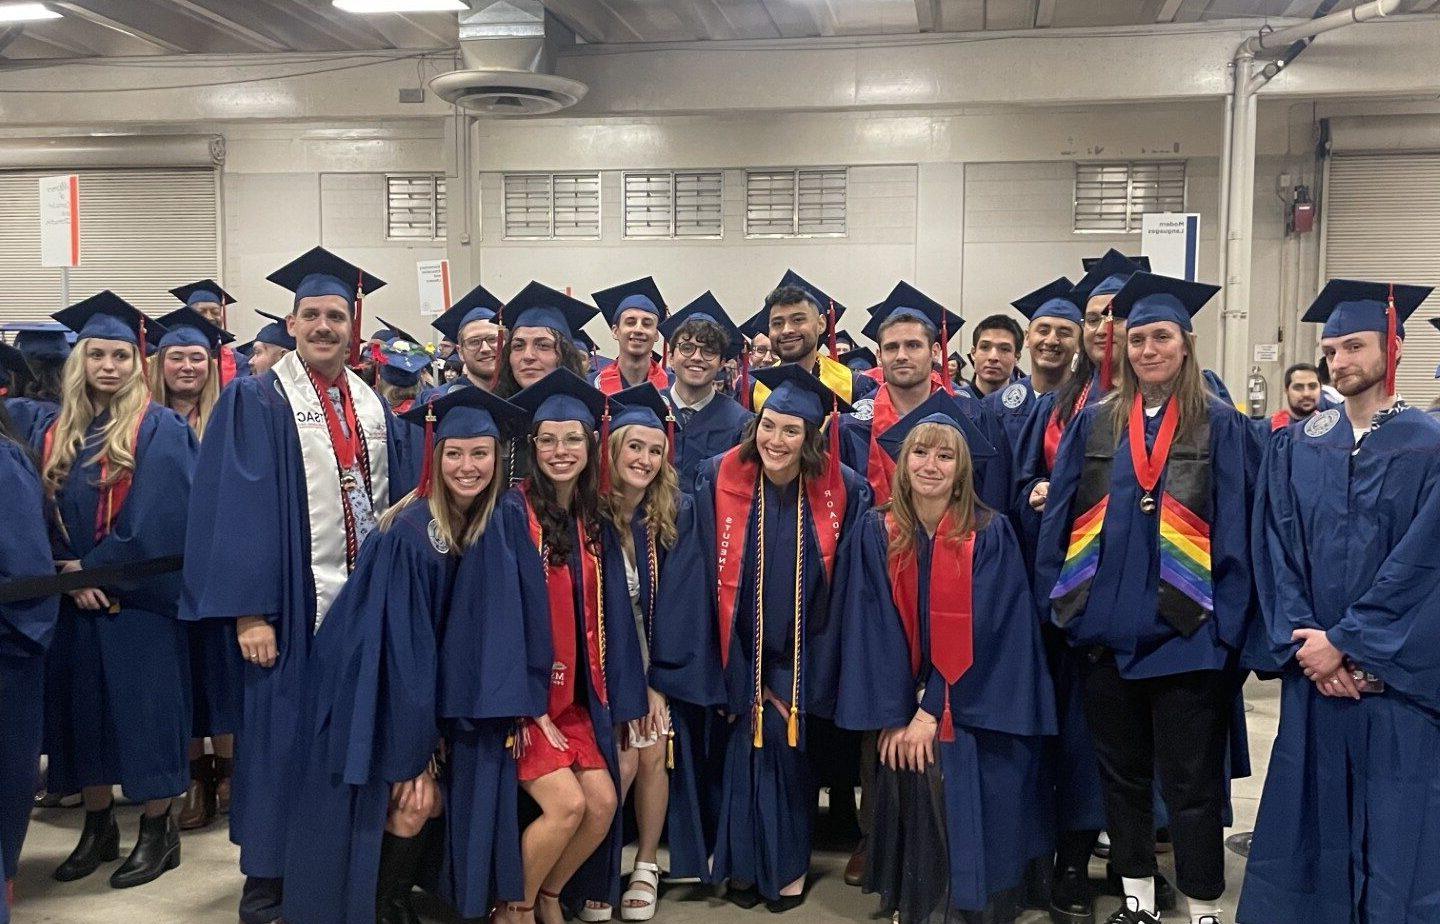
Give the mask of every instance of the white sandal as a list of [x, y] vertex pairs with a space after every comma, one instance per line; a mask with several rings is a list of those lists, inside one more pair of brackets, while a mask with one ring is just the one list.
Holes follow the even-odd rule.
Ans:
[[[622, 921], [647, 921], [653, 918], [657, 910], [660, 867], [655, 863], [636, 861], [635, 867], [629, 879], [630, 887], [621, 897], [620, 906]], [[635, 888], [637, 882], [649, 885], [651, 889]], [[642, 902], [643, 904], [631, 906], [630, 901]]]
[[603, 924], [612, 920], [613, 914], [613, 908], [607, 904], [597, 907], [593, 907], [587, 902], [581, 906], [575, 915], [576, 919], [584, 924]]

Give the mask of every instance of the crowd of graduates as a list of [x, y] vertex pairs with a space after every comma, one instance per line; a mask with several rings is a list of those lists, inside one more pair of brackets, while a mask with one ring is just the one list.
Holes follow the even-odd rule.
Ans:
[[[0, 854], [11, 881], [33, 807], [79, 796], [85, 817], [78, 844], [52, 874], [63, 883], [109, 868], [113, 888], [139, 887], [181, 866], [181, 832], [227, 820], [241, 857], [241, 924], [411, 924], [418, 887], [466, 918], [518, 923], [652, 919], [664, 878], [712, 884], [733, 905], [787, 913], [805, 903], [820, 793], [833, 815], [851, 808], [861, 834], [844, 874], [895, 921], [1003, 924], [1036, 907], [1058, 924], [1093, 924], [1098, 889], [1122, 896], [1109, 924], [1153, 924], [1174, 908], [1195, 924], [1221, 924], [1230, 781], [1251, 773], [1241, 685], [1251, 675], [1280, 684], [1281, 716], [1236, 918], [1246, 924], [1440, 921], [1440, 603], [1440, 421], [1394, 394], [1406, 323], [1429, 288], [1332, 279], [1312, 303], [1330, 386], [1307, 364], [1286, 371], [1286, 406], [1270, 421], [1245, 418], [1200, 360], [1192, 318], [1217, 292], [1112, 251], [1014, 301], [1028, 327], [996, 314], [972, 325], [968, 357], [950, 349], [966, 321], [905, 281], [867, 312], [863, 347], [839, 328], [846, 306], [791, 271], [742, 325], [708, 292], [673, 310], [650, 277], [577, 298], [533, 282], [505, 302], [478, 286], [435, 320], [439, 351], [387, 322], [363, 341], [364, 304], [385, 282], [318, 247], [268, 277], [293, 295], [292, 308], [239, 347], [224, 326], [235, 300], [211, 279], [172, 290], [181, 307], [153, 320], [107, 289], [0, 343], [0, 498]], [[123, 861], [114, 787], [143, 810]], [[606, 360], [583, 329], [600, 314], [618, 353]], [[1174, 851], [1174, 883], [1156, 865], [1160, 840]], [[1088, 875], [1095, 850], [1108, 851], [1108, 880]]]

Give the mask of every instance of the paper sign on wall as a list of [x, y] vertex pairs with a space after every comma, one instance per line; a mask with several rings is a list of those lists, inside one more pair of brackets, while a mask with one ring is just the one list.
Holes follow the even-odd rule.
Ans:
[[1253, 350], [1254, 363], [1277, 362], [1280, 360], [1280, 344], [1276, 343], [1269, 343], [1267, 344], [1255, 344]]
[[80, 234], [78, 176], [74, 174], [39, 178], [39, 202], [41, 253], [41, 266], [46, 267], [74, 267], [80, 264]]
[[1147, 213], [1142, 216], [1142, 254], [1149, 258], [1153, 273], [1195, 281], [1197, 277], [1200, 215], [1196, 213]]
[[420, 314], [429, 317], [439, 316], [451, 306], [449, 269], [448, 260], [417, 261], [417, 272]]

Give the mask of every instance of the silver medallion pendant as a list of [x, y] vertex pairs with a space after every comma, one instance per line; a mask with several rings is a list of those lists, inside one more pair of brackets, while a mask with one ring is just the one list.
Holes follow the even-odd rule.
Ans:
[[1139, 506], [1142, 512], [1148, 515], [1156, 513], [1157, 508], [1157, 504], [1153, 494], [1147, 491], [1142, 496], [1139, 501]]
[[347, 471], [342, 474], [340, 481], [340, 485], [343, 491], [347, 493], [354, 491], [358, 487], [358, 482], [354, 474], [349, 471]]

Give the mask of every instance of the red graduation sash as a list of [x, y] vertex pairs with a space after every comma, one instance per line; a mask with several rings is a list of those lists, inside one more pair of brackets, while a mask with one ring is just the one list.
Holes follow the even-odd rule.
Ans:
[[879, 444], [878, 437], [896, 423], [899, 418], [889, 394], [888, 385], [881, 385], [874, 398], [868, 450], [867, 479], [872, 489], [874, 505], [878, 507], [889, 501], [892, 479], [897, 465]]
[[233, 348], [226, 346], [221, 346], [219, 350], [218, 363], [220, 378], [220, 385], [222, 389], [236, 377], [237, 365]]
[[[740, 457], [740, 446], [725, 452], [721, 460], [715, 487], [716, 542], [719, 638], [722, 669], [727, 665], [745, 554], [744, 550], [750, 513], [761, 467], [757, 462], [745, 462]], [[831, 575], [846, 508], [847, 496], [837, 460], [831, 459], [825, 475], [805, 483], [806, 495], [821, 551], [827, 579]]]
[[[1059, 411], [1057, 407], [1051, 414], [1044, 431], [1043, 448], [1047, 471], [1053, 471], [1055, 461], [1058, 451], [1059, 444], [1065, 428], [1059, 417]], [[1072, 411], [1071, 420], [1075, 418], [1084, 407], [1090, 391], [1091, 383], [1087, 382], [1078, 395]]]
[[[618, 361], [607, 366], [599, 372], [595, 383], [598, 390], [608, 396], [619, 392], [628, 386], [621, 375]], [[658, 390], [663, 392], [671, 386], [668, 377], [662, 365], [651, 359], [646, 378]]]
[[[133, 471], [123, 469], [120, 476], [110, 485], [105, 484], [109, 477], [109, 459], [102, 457], [100, 461], [100, 481], [103, 493], [97, 506], [94, 539], [98, 542], [110, 533], [123, 508], [132, 484]], [[46, 431], [43, 438], [42, 457], [42, 470], [51, 455], [56, 421]], [[138, 416], [131, 440], [131, 449], [138, 463], [138, 438], [141, 425], [148, 413], [148, 408]]]
[[[946, 683], [940, 729], [940, 741], [954, 741], [954, 732], [949, 690], [973, 664], [973, 533], [958, 541], [948, 538], [952, 528], [951, 515], [947, 513], [936, 530], [928, 592], [930, 607], [930, 661]], [[888, 569], [892, 590], [892, 599], [899, 613], [908, 643], [912, 675], [919, 672], [921, 652], [919, 633], [919, 561], [913, 551], [900, 558], [889, 557]], [[897, 537], [897, 525], [887, 514], [886, 525], [891, 542]]]

